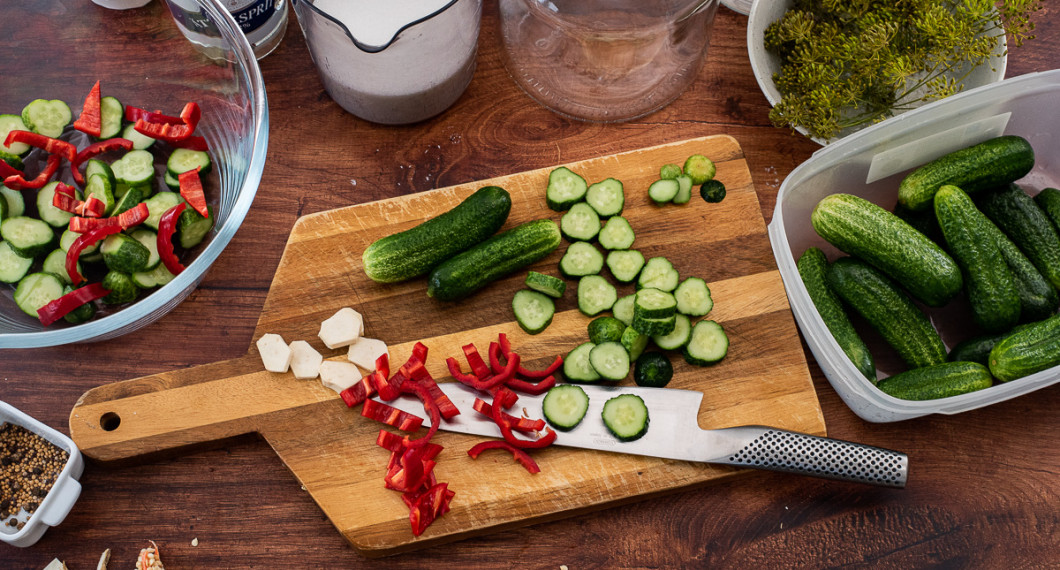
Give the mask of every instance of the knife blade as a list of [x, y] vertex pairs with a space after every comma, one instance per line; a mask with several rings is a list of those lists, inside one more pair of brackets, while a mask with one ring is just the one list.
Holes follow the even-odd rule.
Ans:
[[[668, 388], [650, 388], [626, 386], [580, 385], [589, 397], [589, 406], [583, 421], [571, 431], [558, 431], [554, 445], [688, 461], [721, 464], [792, 473], [898, 488], [905, 487], [908, 475], [908, 458], [904, 453], [847, 441], [816, 436], [765, 426], [750, 425], [706, 430], [699, 427], [698, 415], [703, 396], [702, 392]], [[622, 394], [634, 394], [642, 398], [649, 412], [649, 428], [643, 437], [630, 442], [621, 442], [611, 434], [603, 423], [601, 414], [606, 401]], [[438, 425], [441, 430], [498, 438], [502, 437], [499, 427], [489, 418], [473, 410], [475, 398], [489, 399], [480, 392], [462, 384], [453, 382], [438, 385], [462, 413]], [[519, 399], [508, 413], [533, 419], [543, 419], [542, 401], [546, 395], [519, 394]], [[421, 401], [411, 396], [404, 395], [386, 404], [421, 417], [426, 415]], [[430, 426], [429, 416], [423, 426]]]

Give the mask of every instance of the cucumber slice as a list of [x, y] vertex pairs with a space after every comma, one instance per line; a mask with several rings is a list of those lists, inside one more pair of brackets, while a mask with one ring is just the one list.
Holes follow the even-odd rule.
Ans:
[[667, 386], [673, 375], [673, 367], [668, 357], [660, 351], [644, 352], [636, 362], [634, 369], [634, 382], [639, 386], [661, 388]]
[[647, 261], [638, 278], [638, 288], [653, 288], [668, 292], [674, 291], [678, 284], [679, 280], [679, 274], [668, 259], [664, 257], [654, 257]]
[[612, 434], [621, 441], [627, 442], [639, 439], [647, 432], [649, 421], [649, 415], [646, 405], [640, 397], [634, 394], [622, 394], [607, 401], [604, 405], [602, 413], [602, 418], [605, 425]]
[[113, 191], [113, 187], [110, 183], [108, 178], [103, 174], [94, 174], [87, 177], [84, 193], [85, 201], [92, 195], [104, 203], [104, 209], [103, 216], [111, 215], [115, 207], [116, 201]]
[[0, 239], [7, 241], [14, 251], [22, 257], [33, 258], [43, 255], [51, 250], [55, 242], [55, 233], [52, 227], [45, 222], [38, 219], [22, 216], [10, 217], [0, 224]]
[[[60, 235], [59, 247], [65, 251], [69, 251], [70, 248], [75, 240], [83, 234], [81, 234], [67, 229]], [[84, 259], [88, 256], [97, 252], [100, 246], [101, 241], [96, 241], [96, 242], [84, 248], [80, 254], [79, 259]]]
[[576, 203], [582, 201], [587, 191], [587, 184], [584, 178], [565, 167], [559, 167], [550, 172], [548, 184], [546, 190], [546, 202], [549, 208], [555, 211], [566, 211]]
[[167, 187], [175, 191], [179, 191], [180, 184], [179, 183], [179, 179], [175, 176], [171, 175], [168, 171], [164, 174], [163, 180]]
[[112, 169], [109, 164], [101, 160], [93, 158], [88, 160], [86, 164], [84, 176], [86, 181], [93, 175], [103, 175], [107, 180], [112, 190], [112, 192], [116, 190], [117, 182]]
[[160, 192], [143, 201], [147, 204], [149, 214], [143, 225], [156, 231], [161, 217], [166, 211], [184, 201], [184, 199], [177, 192]]
[[692, 179], [688, 175], [682, 174], [677, 177], [676, 179], [679, 185], [679, 189], [672, 200], [672, 203], [677, 204], [684, 204], [689, 202], [691, 198], [693, 184]]
[[[67, 252], [60, 248], [57, 248], [46, 256], [42, 266], [42, 271], [53, 274], [60, 278], [66, 284], [72, 284], [66, 266]], [[78, 262], [78, 272], [81, 273], [81, 266]]]
[[105, 238], [101, 247], [104, 262], [112, 272], [132, 273], [145, 270], [150, 256], [150, 252], [147, 247], [129, 235], [119, 233], [110, 235]]
[[138, 150], [146, 150], [152, 146], [156, 139], [143, 134], [136, 130], [134, 124], [128, 124], [122, 131], [121, 137], [133, 142], [133, 149]]
[[668, 317], [658, 318], [654, 318], [644, 317], [634, 312], [634, 316], [630, 326], [641, 333], [653, 337], [666, 335], [672, 332], [676, 326], [676, 315]]
[[139, 294], [139, 290], [128, 274], [118, 271], [111, 271], [107, 273], [102, 280], [102, 286], [112, 292], [102, 298], [102, 301], [107, 304], [121, 304], [131, 302], [135, 300]]
[[[96, 311], [96, 307], [94, 303], [88, 302], [72, 310], [63, 317], [64, 320], [72, 324], [79, 324], [91, 320], [95, 315]], [[73, 291], [73, 287], [67, 286], [64, 290], [65, 294]]]
[[624, 192], [622, 183], [612, 177], [588, 186], [585, 199], [588, 205], [592, 207], [600, 217], [608, 217], [620, 214], [624, 207]]
[[701, 154], [694, 154], [686, 159], [683, 168], [683, 172], [690, 177], [693, 185], [701, 185], [708, 181], [713, 179], [716, 173], [716, 166], [709, 158]]
[[570, 382], [591, 383], [599, 381], [601, 377], [592, 366], [589, 359], [591, 350], [597, 345], [591, 342], [585, 342], [569, 352], [563, 362], [563, 373], [565, 378]]
[[534, 335], [544, 331], [552, 321], [555, 311], [555, 305], [552, 298], [540, 292], [525, 289], [515, 292], [512, 303], [513, 311], [517, 322], [522, 329], [529, 334]]
[[619, 342], [612, 341], [598, 344], [591, 349], [589, 355], [590, 366], [605, 380], [616, 381], [622, 380], [630, 373], [630, 361], [629, 354], [625, 347]]
[[0, 282], [7, 283], [17, 283], [28, 273], [33, 263], [33, 259], [19, 256], [7, 241], [0, 241]]
[[124, 107], [118, 99], [109, 95], [108, 97], [102, 97], [100, 101], [101, 121], [101, 128], [100, 139], [108, 139], [118, 136], [122, 131], [122, 125], [124, 117]]
[[673, 295], [667, 292], [652, 288], [645, 288], [638, 291], [635, 295], [634, 315], [637, 316], [654, 319], [659, 318], [667, 318], [676, 314], [677, 310], [677, 302]]
[[525, 284], [529, 289], [543, 293], [554, 298], [561, 298], [565, 292], [566, 284], [562, 279], [530, 270], [526, 278]]
[[569, 431], [578, 425], [584, 417], [588, 409], [589, 399], [586, 393], [580, 386], [569, 384], [555, 386], [548, 391], [542, 401], [542, 409], [544, 417], [548, 424], [562, 431]]
[[111, 215], [116, 216], [138, 205], [144, 198], [141, 187], [133, 186], [126, 188], [124, 192], [114, 205]]
[[714, 321], [707, 320], [696, 323], [692, 330], [691, 338], [683, 351], [683, 355], [686, 361], [694, 365], [707, 365], [717, 363], [726, 356], [729, 343], [728, 338], [721, 325]]
[[690, 316], [705, 316], [712, 310], [713, 302], [709, 288], [704, 280], [696, 277], [688, 277], [675, 289], [674, 294], [677, 304], [677, 312]]
[[[54, 196], [59, 183], [58, 181], [45, 184], [37, 193], [36, 202], [38, 217], [53, 228], [58, 228], [67, 227], [73, 214], [60, 209], [53, 205]], [[78, 193], [75, 189], [75, 196], [79, 197]]]
[[670, 163], [663, 165], [660, 169], [660, 179], [675, 179], [683, 173], [682, 167], [679, 165]]
[[26, 131], [30, 130], [19, 115], [3, 114], [0, 117], [0, 152], [16, 157], [24, 155], [31, 149], [30, 145], [23, 143], [13, 143], [9, 146], [3, 144], [10, 132], [16, 130]]
[[141, 289], [147, 289], [167, 284], [176, 277], [160, 262], [154, 269], [143, 272], [137, 272], [130, 275], [130, 278], [137, 287]]
[[154, 157], [148, 150], [131, 150], [118, 160], [111, 164], [111, 168], [118, 183], [133, 186], [149, 184], [155, 176], [154, 163]]
[[717, 203], [722, 201], [726, 196], [726, 189], [723, 183], [717, 180], [710, 180], [702, 185], [700, 188], [700, 195], [707, 203]]
[[617, 299], [617, 290], [605, 279], [598, 275], [588, 275], [579, 280], [577, 296], [579, 311], [588, 316], [594, 316], [603, 311], [611, 309]]
[[632, 323], [634, 314], [635, 300], [635, 293], [621, 298], [616, 301], [612, 308], [613, 315], [628, 326]]
[[42, 272], [28, 274], [19, 281], [14, 294], [14, 300], [17, 306], [25, 313], [35, 318], [39, 318], [37, 310], [64, 295], [64, 285], [60, 278], [52, 273]]
[[25, 199], [21, 192], [6, 187], [0, 184], [0, 200], [4, 201], [6, 205], [6, 213], [3, 218], [9, 218], [21, 216], [25, 213]]
[[201, 243], [213, 228], [215, 219], [213, 207], [208, 205], [207, 208], [209, 216], [205, 218], [192, 208], [186, 208], [181, 214], [177, 222], [178, 243], [182, 248], [189, 249]]
[[604, 256], [591, 243], [578, 241], [570, 244], [559, 263], [560, 272], [566, 277], [575, 278], [597, 274], [602, 270], [604, 263]]
[[147, 261], [144, 267], [141, 271], [146, 272], [152, 270], [160, 264], [160, 258], [157, 247], [157, 233], [145, 228], [139, 228], [130, 233], [131, 237], [146, 247], [149, 253]]
[[176, 178], [181, 174], [199, 168], [199, 176], [204, 176], [211, 170], [212, 162], [207, 152], [178, 148], [171, 153], [166, 163], [167, 173]]
[[676, 179], [661, 179], [654, 182], [649, 186], [648, 193], [650, 199], [657, 204], [662, 204], [671, 202], [678, 192], [680, 187]]
[[58, 138], [62, 133], [64, 129], [72, 120], [72, 114], [69, 106], [61, 100], [49, 100], [37, 99], [27, 104], [22, 111], [21, 118], [29, 130], [53, 138]]
[[682, 348], [687, 345], [691, 336], [691, 326], [690, 319], [686, 316], [682, 314], [675, 314], [675, 325], [673, 331], [665, 335], [652, 336], [652, 341], [660, 348], [667, 350], [677, 350]]
[[630, 361], [637, 361], [646, 347], [650, 337], [639, 332], [631, 326], [627, 326], [622, 335], [620, 342], [625, 348], [629, 354]]
[[627, 325], [615, 317], [609, 316], [602, 316], [591, 321], [587, 327], [587, 330], [590, 341], [596, 344], [600, 344], [604, 342], [616, 342], [620, 341], [623, 333], [627, 327]]
[[600, 231], [601, 226], [598, 214], [590, 205], [583, 202], [575, 203], [560, 219], [560, 228], [564, 237], [570, 241], [590, 241], [595, 238]]
[[625, 250], [631, 247], [635, 239], [635, 234], [630, 224], [624, 217], [619, 216], [615, 216], [608, 219], [599, 233], [598, 238], [600, 245], [606, 249], [613, 250]]
[[618, 282], [625, 283], [629, 283], [636, 280], [645, 263], [645, 258], [638, 250], [614, 250], [609, 253], [606, 259], [606, 263], [611, 273]]

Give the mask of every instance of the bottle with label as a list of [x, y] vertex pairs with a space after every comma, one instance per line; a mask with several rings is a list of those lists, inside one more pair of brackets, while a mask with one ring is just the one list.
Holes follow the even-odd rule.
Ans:
[[[285, 33], [288, 20], [288, 0], [221, 0], [221, 4], [229, 10], [252, 46], [257, 59], [261, 59], [273, 51], [280, 43]], [[213, 22], [204, 12], [196, 0], [166, 0], [175, 21], [182, 33], [206, 55], [214, 59], [223, 59], [223, 51], [221, 47], [220, 34]]]

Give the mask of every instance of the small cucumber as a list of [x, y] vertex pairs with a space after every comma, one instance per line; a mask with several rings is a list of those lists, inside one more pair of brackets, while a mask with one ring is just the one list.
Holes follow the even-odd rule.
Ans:
[[961, 272], [955, 261], [936, 244], [892, 213], [865, 199], [849, 194], [832, 194], [821, 200], [811, 213], [811, 222], [816, 232], [824, 239], [844, 252], [863, 259], [903, 286], [916, 298], [930, 306], [936, 307], [943, 306], [960, 292], [963, 284]]
[[944, 184], [937, 192], [934, 198], [934, 207], [937, 219], [949, 250], [963, 271], [966, 295], [972, 310], [973, 321], [986, 332], [999, 332], [1007, 330], [1016, 325], [1020, 318], [1021, 302], [1013, 274], [1005, 260], [996, 241], [986, 227], [990, 222], [975, 206], [970, 197], [959, 187]]
[[1051, 284], [1060, 290], [1060, 236], [1052, 223], [1031, 197], [1026, 194], [1018, 185], [1010, 184], [981, 194], [976, 201], [978, 206], [1020, 249]]
[[951, 349], [947, 359], [952, 362], [962, 361], [969, 362], [976, 362], [988, 367], [990, 352], [996, 344], [1008, 336], [1017, 332], [1027, 325], [1022, 325], [1005, 332], [979, 335], [963, 340]]
[[858, 259], [845, 257], [835, 261], [828, 270], [827, 284], [842, 300], [865, 318], [868, 322], [912, 369], [943, 363], [946, 359], [946, 350], [941, 338], [926, 316], [899, 287], [879, 271]]
[[405, 231], [381, 238], [367, 247], [362, 256], [364, 270], [368, 277], [377, 282], [386, 283], [400, 282], [428, 273], [442, 262], [490, 237], [505, 223], [511, 207], [511, 198], [507, 190], [494, 186], [487, 186], [478, 190], [454, 208], [436, 217]]
[[993, 138], [973, 146], [958, 150], [938, 158], [914, 170], [901, 181], [898, 193], [898, 202], [915, 212], [931, 207], [934, 195], [940, 187], [947, 184], [957, 186], [970, 194], [986, 189], [1016, 181], [1026, 175], [1033, 168], [1035, 160], [1034, 152], [1029, 142], [1021, 137], [1011, 135]]
[[990, 352], [989, 363], [990, 372], [1000, 381], [1005, 382], [1033, 374], [1060, 364], [1060, 314], [1041, 321], [1026, 325], [997, 343]]
[[829, 264], [824, 252], [814, 246], [804, 252], [797, 262], [797, 268], [810, 298], [828, 329], [839, 345], [857, 369], [871, 381], [876, 382], [876, 370], [873, 357], [867, 346], [857, 333], [835, 293], [829, 288], [826, 281]]
[[524, 267], [547, 256], [560, 245], [561, 235], [557, 224], [549, 219], [539, 219], [522, 224], [490, 238], [444, 261], [429, 273], [427, 295], [444, 302], [461, 299], [501, 277]]
[[882, 380], [877, 384], [880, 390], [896, 398], [907, 400], [929, 400], [954, 396], [990, 387], [992, 383], [992, 378], [989, 370], [981, 364], [973, 362], [947, 362], [900, 373]]
[[1026, 322], [1042, 320], [1055, 312], [1060, 302], [1060, 298], [1057, 291], [1018, 247], [988, 218], [985, 228], [994, 238], [1014, 277], [1017, 290], [1021, 303], [1021, 321]]
[[1060, 232], [1060, 189], [1054, 188], [1045, 188], [1038, 193], [1034, 198], [1035, 202], [1042, 210], [1051, 221], [1056, 229]]

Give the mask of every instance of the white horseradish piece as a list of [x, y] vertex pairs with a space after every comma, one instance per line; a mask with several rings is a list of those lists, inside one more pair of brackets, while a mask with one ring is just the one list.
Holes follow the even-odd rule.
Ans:
[[289, 346], [280, 335], [272, 333], [267, 333], [257, 340], [256, 345], [264, 366], [267, 371], [278, 373], [286, 373], [289, 369], [292, 359], [292, 352]]
[[360, 381], [363, 377], [360, 371], [354, 363], [338, 360], [331, 360], [322, 362], [319, 369], [321, 382], [326, 387], [331, 389], [337, 393], [339, 393]]
[[388, 354], [388, 346], [381, 340], [362, 337], [349, 346], [347, 357], [348, 360], [362, 369], [369, 371], [374, 371], [376, 362], [379, 357], [384, 354]]
[[336, 312], [333, 316], [322, 322], [318, 336], [328, 348], [334, 349], [350, 345], [360, 338], [363, 333], [363, 318], [361, 314], [349, 307], [345, 307]]
[[292, 354], [291, 369], [294, 374], [295, 378], [307, 380], [317, 378], [323, 359], [322, 355], [317, 351], [307, 342], [302, 340], [291, 342], [290, 347]]

